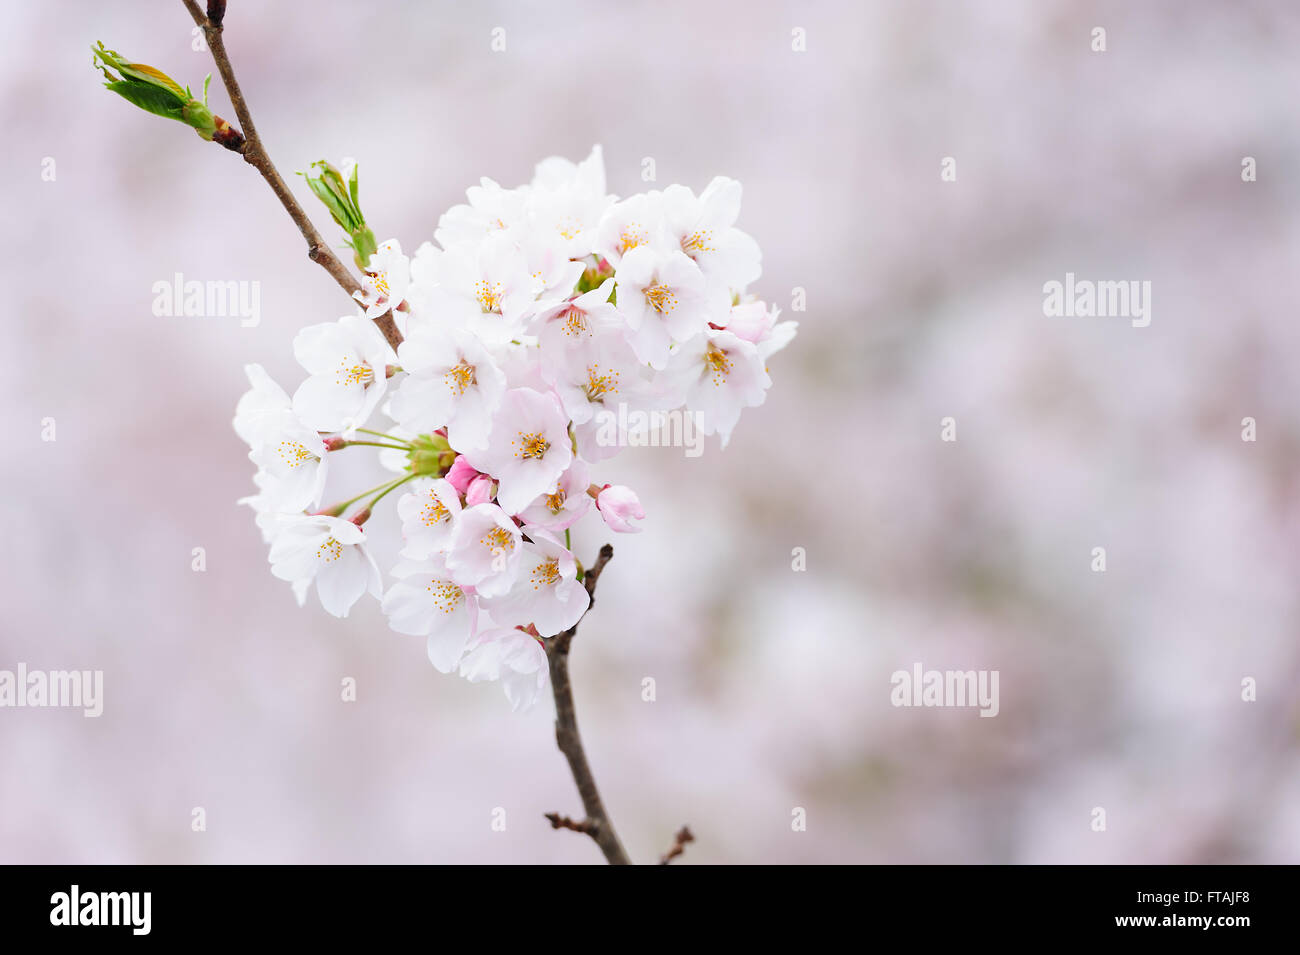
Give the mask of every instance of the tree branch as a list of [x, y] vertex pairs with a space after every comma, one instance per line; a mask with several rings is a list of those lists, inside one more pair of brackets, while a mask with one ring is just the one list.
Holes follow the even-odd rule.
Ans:
[[[244, 142], [236, 151], [261, 174], [298, 228], [307, 244], [309, 258], [321, 266], [349, 296], [361, 289], [360, 284], [324, 241], [290, 191], [269, 157], [256, 130], [246, 101], [240, 88], [224, 45], [222, 24], [225, 8], [223, 0], [209, 2], [210, 19], [195, 0], [182, 0], [197, 26], [203, 29], [207, 43], [242, 128]], [[374, 321], [395, 351], [403, 340], [390, 310]]]
[[[556, 738], [558, 747], [567, 759], [587, 817], [577, 822], [556, 813], [547, 814], [553, 828], [566, 828], [588, 834], [595, 841], [610, 864], [621, 865], [631, 864], [605, 808], [584, 750], [578, 728], [568, 668], [568, 658], [571, 642], [579, 627], [577, 623], [572, 628], [544, 641], [548, 660], [556, 711]], [[602, 547], [596, 560], [584, 574], [584, 585], [594, 606], [595, 590], [600, 574], [613, 555], [613, 547], [607, 544]]]
[[550, 822], [553, 829], [559, 829], [563, 828], [582, 833], [590, 833], [590, 824], [585, 820], [576, 820], [558, 813], [546, 813], [545, 816]]
[[[307, 242], [309, 259], [322, 266], [350, 297], [361, 285], [329, 248], [293, 196], [270, 159], [257, 132], [225, 47], [222, 33], [226, 0], [209, 0], [206, 14], [195, 0], [182, 0], [196, 25], [200, 26], [242, 128], [243, 143], [237, 143], [238, 131], [228, 131], [222, 144], [242, 154], [267, 182]], [[571, 769], [587, 817], [580, 821], [555, 813], [545, 814], [554, 829], [564, 828], [591, 835], [610, 864], [631, 864], [605, 809], [581, 741], [568, 670], [568, 655], [578, 624], [544, 642], [556, 708], [556, 740]], [[584, 585], [594, 606], [595, 586], [605, 566], [614, 554], [611, 545], [603, 545], [594, 564], [584, 573]], [[395, 351], [402, 339], [390, 311], [374, 320]], [[678, 832], [672, 850], [661, 860], [664, 864], [681, 853], [683, 844], [694, 838], [685, 827]]]
[[660, 865], [668, 865], [676, 858], [684, 853], [686, 844], [696, 840], [688, 826], [683, 826], [675, 835], [673, 843], [669, 850], [660, 860]]

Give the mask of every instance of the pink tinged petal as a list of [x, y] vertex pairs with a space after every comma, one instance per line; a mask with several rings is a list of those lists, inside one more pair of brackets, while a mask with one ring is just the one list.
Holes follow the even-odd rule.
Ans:
[[493, 482], [490, 476], [481, 474], [471, 480], [465, 491], [466, 506], [473, 506], [490, 502], [492, 498], [492, 486]]
[[661, 320], [646, 320], [628, 335], [628, 340], [639, 360], [648, 364], [657, 370], [662, 370], [668, 362], [672, 337], [667, 327]]
[[631, 523], [631, 521], [644, 519], [645, 513], [635, 493], [625, 486], [613, 485], [602, 489], [597, 498], [597, 507], [606, 524], [615, 532], [624, 533], [640, 532], [642, 528]]
[[454, 487], [458, 494], [465, 494], [470, 482], [481, 473], [473, 468], [462, 454], [456, 458], [446, 475], [446, 480]]

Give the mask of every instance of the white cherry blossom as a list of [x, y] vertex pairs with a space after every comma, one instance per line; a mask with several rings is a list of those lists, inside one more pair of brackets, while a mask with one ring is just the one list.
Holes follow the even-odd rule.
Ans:
[[387, 385], [387, 366], [395, 357], [373, 322], [359, 315], [348, 315], [334, 322], [308, 326], [300, 331], [294, 341], [294, 355], [310, 376], [299, 386], [293, 397], [293, 410], [300, 420], [309, 427], [325, 432], [340, 431], [349, 435], [366, 422], [383, 398]]
[[319, 506], [328, 471], [326, 446], [318, 432], [305, 426], [291, 411], [286, 410], [261, 421], [258, 431], [258, 439], [249, 456], [266, 478], [262, 487], [263, 504], [270, 510], [297, 511]]
[[426, 650], [429, 660], [440, 672], [449, 673], [455, 670], [475, 630], [478, 614], [478, 598], [452, 580], [445, 568], [434, 562], [421, 562], [402, 562], [393, 573], [400, 578], [383, 596], [382, 607], [392, 629], [399, 633], [426, 637]]
[[558, 532], [567, 529], [584, 516], [591, 504], [591, 499], [586, 493], [589, 483], [589, 467], [583, 460], [575, 457], [569, 468], [561, 475], [553, 492], [544, 493], [517, 515], [530, 527], [539, 527], [552, 532]]
[[556, 395], [527, 388], [515, 388], [506, 393], [493, 419], [487, 447], [466, 452], [467, 460], [478, 470], [492, 475], [498, 482], [497, 502], [510, 514], [518, 513], [540, 495], [554, 490], [558, 479], [572, 461], [572, 446], [568, 431], [568, 420]]
[[638, 358], [656, 369], [663, 369], [667, 363], [671, 345], [688, 339], [704, 331], [713, 317], [721, 317], [714, 295], [709, 294], [703, 273], [693, 261], [680, 251], [661, 252], [649, 247], [638, 247], [623, 257], [616, 276], [617, 307], [630, 329], [629, 340]]
[[391, 413], [402, 427], [417, 432], [430, 432], [446, 426], [451, 441], [460, 450], [485, 447], [492, 415], [499, 406], [506, 389], [506, 378], [480, 340], [468, 331], [420, 323], [413, 324], [398, 350], [400, 363], [406, 375], [395, 391], [390, 404]]
[[700, 414], [700, 430], [707, 435], [720, 434], [725, 448], [743, 409], [762, 404], [771, 381], [757, 346], [723, 329], [698, 336], [680, 347], [674, 355], [670, 375], [676, 377], [684, 389], [686, 405]]
[[352, 521], [325, 515], [281, 515], [273, 534], [269, 557], [272, 572], [276, 577], [293, 583], [300, 605], [310, 584], [314, 582], [322, 607], [336, 617], [345, 617], [358, 599], [366, 592], [378, 597], [381, 585], [379, 569], [365, 547], [365, 532]]
[[447, 547], [446, 566], [453, 580], [465, 587], [473, 587], [478, 595], [485, 597], [499, 596], [509, 591], [517, 576], [522, 556], [522, 536], [518, 527], [497, 504], [481, 503], [465, 508], [456, 522]]
[[352, 296], [363, 305], [367, 317], [372, 319], [383, 315], [386, 311], [395, 310], [404, 302], [410, 283], [410, 263], [408, 257], [402, 253], [400, 243], [394, 238], [380, 244], [370, 258], [366, 272], [362, 278], [362, 289]]
[[715, 177], [697, 199], [690, 189], [677, 184], [664, 189], [661, 206], [666, 230], [677, 247], [699, 265], [705, 276], [730, 291], [741, 291], [761, 275], [761, 255], [758, 245], [749, 235], [734, 227], [740, 208], [742, 191], [740, 183], [725, 177]]
[[450, 482], [445, 479], [430, 480], [423, 479], [412, 486], [412, 490], [401, 497], [396, 505], [405, 544], [401, 552], [403, 557], [413, 560], [421, 560], [444, 555], [449, 545], [452, 532], [462, 508], [459, 494]]
[[460, 675], [472, 683], [487, 681], [499, 681], [513, 711], [528, 710], [541, 698], [549, 684], [549, 669], [546, 653], [538, 638], [520, 629], [493, 627], [479, 631], [471, 643], [460, 663]]
[[531, 541], [524, 541], [518, 576], [512, 588], [503, 595], [484, 601], [484, 607], [496, 622], [510, 626], [533, 626], [541, 637], [550, 637], [576, 624], [589, 605], [590, 599], [582, 583], [576, 579], [576, 563], [572, 554], [559, 542], [542, 531], [530, 530]]

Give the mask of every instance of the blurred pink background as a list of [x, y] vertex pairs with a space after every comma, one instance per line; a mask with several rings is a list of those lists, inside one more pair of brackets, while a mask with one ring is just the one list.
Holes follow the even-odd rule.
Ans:
[[[1298, 605], [1300, 139], [1295, 126], [1300, 10], [1277, 3], [615, 3], [313, 3], [229, 3], [226, 42], [265, 144], [304, 205], [314, 201], [293, 172], [320, 158], [359, 160], [362, 204], [377, 233], [413, 250], [481, 175], [515, 186], [548, 154], [578, 159], [601, 142], [612, 193], [642, 192], [642, 158], [655, 159], [659, 187], [731, 175], [746, 188], [740, 225], [762, 244], [765, 273], [754, 289], [802, 324], [795, 344], [770, 362], [774, 385], [765, 406], [746, 412], [728, 450], [631, 449], [601, 468], [601, 479], [636, 487], [649, 514], [645, 534], [621, 537], [572, 657], [581, 728], [607, 804], [634, 859], [653, 861], [684, 822], [698, 835], [682, 862], [1300, 862]], [[181, 126], [140, 113], [102, 88], [88, 48], [96, 40], [198, 87], [212, 67], [180, 2], [49, 3], [0, 7], [10, 359], [3, 379], [5, 535], [0, 668], [103, 669], [106, 711], [0, 709], [0, 862], [600, 862], [589, 839], [548, 829], [544, 811], [581, 812], [545, 706], [514, 716], [499, 691], [434, 672], [419, 639], [390, 633], [373, 601], [338, 622], [273, 578], [244, 496], [254, 470], [229, 424], [250, 361], [294, 386], [293, 334], [348, 308], [255, 171]], [[919, 662], [930, 668], [1000, 670], [1001, 713], [891, 707], [889, 674]], [[1041, 285], [1070, 271], [1083, 278], [1152, 281], [1152, 323], [1043, 317]], [[261, 323], [153, 316], [153, 284], [173, 276], [261, 282]], [[610, 536], [590, 517], [574, 536], [585, 560]], [[324, 235], [339, 238], [321, 207], [308, 205]], [[358, 702], [340, 701], [342, 678], [357, 679]], [[1241, 181], [1242, 157], [1256, 157], [1258, 182]], [[956, 418], [958, 441], [940, 442], [943, 417]], [[1107, 52], [1090, 50], [1092, 27], [1107, 29]], [[1258, 441], [1240, 440], [1244, 416], [1258, 420]], [[1258, 681], [1258, 701], [1241, 701], [1242, 678]], [[1107, 548], [1107, 572], [1090, 570], [1095, 546]], [[192, 548], [206, 548], [207, 572], [191, 571]], [[235, 119], [215, 76], [214, 109]], [[956, 157], [957, 182], [939, 180], [946, 156]], [[807, 571], [791, 570], [793, 547], [807, 548]], [[807, 311], [790, 312], [793, 288], [806, 289]], [[192, 808], [206, 809], [207, 831], [191, 832]], [[791, 831], [794, 807], [807, 809], [807, 831]], [[1093, 807], [1106, 809], [1107, 831], [1091, 830]], [[505, 28], [506, 51], [490, 50], [492, 28]]]

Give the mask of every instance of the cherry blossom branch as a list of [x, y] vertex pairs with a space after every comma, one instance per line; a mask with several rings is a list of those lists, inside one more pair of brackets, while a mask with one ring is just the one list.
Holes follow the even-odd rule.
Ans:
[[676, 858], [684, 853], [686, 844], [696, 840], [689, 827], [684, 826], [674, 835], [674, 841], [668, 852], [660, 858], [660, 865], [668, 865]]
[[[225, 0], [209, 0], [206, 14], [195, 0], [182, 0], [196, 24], [204, 31], [205, 38], [242, 129], [243, 143], [236, 149], [261, 175], [275, 194], [301, 233], [308, 246], [308, 257], [321, 266], [350, 297], [361, 288], [360, 284], [328, 246], [291, 193], [266, 151], [253, 123], [252, 117], [237, 80], [223, 41], [223, 23], [226, 6]], [[396, 350], [402, 339], [390, 310], [374, 320], [392, 348]]]
[[[565, 828], [588, 834], [595, 841], [610, 864], [619, 865], [631, 864], [604, 806], [580, 737], [568, 669], [568, 657], [572, 640], [580, 623], [545, 642], [556, 712], [556, 738], [558, 747], [567, 759], [587, 817], [579, 822], [553, 812], [546, 815], [553, 828]], [[596, 584], [602, 571], [613, 555], [612, 545], [607, 544], [602, 547], [596, 560], [584, 574], [584, 585], [594, 606]]]

